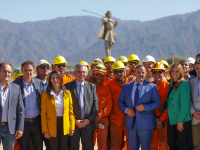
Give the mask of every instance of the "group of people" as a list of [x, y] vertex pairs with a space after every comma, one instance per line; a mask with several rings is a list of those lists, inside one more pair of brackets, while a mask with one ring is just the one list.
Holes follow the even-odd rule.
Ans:
[[[96, 142], [99, 150], [137, 150], [141, 147], [142, 150], [200, 150], [200, 52], [193, 63], [189, 60], [183, 60], [177, 64], [173, 64], [170, 69], [168, 64], [165, 60], [157, 61], [151, 56], [147, 55], [141, 63], [138, 55], [132, 54], [127, 59], [124, 55], [116, 59], [110, 56], [102, 60], [98, 58], [93, 60], [91, 65], [84, 61], [82, 61], [75, 65], [74, 71], [74, 75], [66, 74], [67, 66], [67, 62], [64, 57], [59, 55], [54, 59], [53, 64], [49, 64], [46, 60], [42, 59], [36, 65], [30, 61], [24, 61], [13, 73], [13, 81], [11, 81], [12, 65], [8, 62], [0, 62], [0, 101], [1, 99], [0, 116], [1, 121], [0, 128], [0, 136], [4, 150], [43, 150], [43, 141], [47, 150], [78, 150], [81, 146], [80, 139], [84, 150], [93, 150]], [[87, 77], [91, 69], [92, 75]], [[37, 75], [33, 76], [36, 69]]]

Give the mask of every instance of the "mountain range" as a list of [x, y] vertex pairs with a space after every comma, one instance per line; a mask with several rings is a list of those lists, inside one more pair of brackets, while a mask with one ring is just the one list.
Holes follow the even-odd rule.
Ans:
[[[71, 17], [58, 18], [51, 20], [46, 20], [33, 22], [15, 23], [5, 20], [0, 20], [0, 49], [1, 55], [0, 59], [2, 60], [11, 62], [15, 66], [19, 66], [21, 62], [29, 59], [36, 63], [39, 59], [45, 59], [51, 63], [52, 63], [54, 58], [58, 55], [64, 56], [67, 60], [69, 64], [74, 64], [85, 59], [90, 64], [94, 58], [105, 58], [104, 41], [98, 38], [98, 33], [102, 23], [101, 18], [86, 16], [73, 16]], [[173, 54], [185, 57], [189, 57], [191, 52], [195, 54], [200, 52], [200, 10], [195, 12], [189, 13], [182, 15], [176, 15], [145, 22], [130, 20], [122, 20], [114, 18], [128, 25], [133, 27], [133, 30], [120, 24], [115, 29], [116, 36], [117, 40], [112, 50], [112, 56], [117, 58], [123, 54], [127, 57], [131, 54], [136, 54], [142, 59], [146, 55], [150, 55], [154, 56], [156, 60], [169, 57], [173, 52]]]

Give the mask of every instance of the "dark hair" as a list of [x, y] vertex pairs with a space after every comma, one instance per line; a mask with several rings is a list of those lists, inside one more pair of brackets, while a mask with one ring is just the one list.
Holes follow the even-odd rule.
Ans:
[[180, 64], [184, 62], [188, 62], [186, 63], [190, 64], [189, 61], [185, 60], [183, 60], [179, 62]]
[[200, 64], [200, 59], [199, 59], [195, 61], [194, 65], [199, 64]]
[[8, 62], [1, 62], [0, 65], [0, 71], [4, 65], [10, 65], [12, 69], [12, 65]]
[[29, 65], [33, 66], [33, 70], [35, 67], [35, 66], [33, 62], [29, 60], [26, 61], [25, 61], [21, 64], [21, 68], [23, 68], [23, 66], [28, 64]]
[[171, 73], [172, 73], [172, 69], [175, 67], [177, 67], [180, 73], [180, 76], [177, 82], [174, 86], [175, 89], [177, 90], [181, 83], [184, 79], [184, 72], [183, 68], [181, 64], [173, 64], [171, 68], [169, 73], [170, 75], [171, 80], [173, 83], [173, 79]]
[[141, 67], [144, 67], [145, 69], [145, 70], [147, 69], [143, 66], [145, 65], [140, 64], [136, 66], [135, 71], [135, 73], [137, 69]]
[[197, 58], [198, 56], [199, 58], [200, 54], [199, 52], [196, 56], [196, 60]]
[[56, 70], [53, 70], [49, 75], [48, 84], [47, 89], [47, 93], [50, 99], [52, 98], [52, 94], [51, 96], [50, 92], [53, 88], [54, 91], [54, 88], [52, 84], [52, 82], [50, 82], [51, 78], [51, 77], [53, 74], [57, 74], [59, 78], [60, 82], [60, 89], [62, 89], [64, 93], [66, 93], [66, 89], [64, 85], [63, 84], [63, 78], [60, 72]]

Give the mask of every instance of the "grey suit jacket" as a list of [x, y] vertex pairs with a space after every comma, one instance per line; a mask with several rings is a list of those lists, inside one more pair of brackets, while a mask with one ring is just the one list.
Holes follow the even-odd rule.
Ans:
[[[190, 107], [191, 114], [191, 116], [193, 112], [198, 111], [200, 112], [200, 95], [198, 95], [198, 79], [197, 77], [193, 79], [191, 81], [190, 79], [191, 94], [191, 109]], [[200, 123], [199, 119], [198, 121], [194, 116], [192, 116], [193, 120], [192, 118], [192, 124], [196, 124]]]
[[[21, 94], [20, 87], [17, 85], [11, 82], [9, 82], [8, 86], [9, 90], [9, 94], [8, 111], [8, 127], [11, 134], [15, 134], [16, 130], [22, 131], [23, 133], [24, 129], [24, 107]], [[0, 107], [0, 119], [1, 121], [2, 113], [2, 107]], [[1, 94], [0, 93], [0, 103], [2, 100]]]
[[[41, 80], [36, 78], [32, 78], [32, 79], [34, 83], [36, 93], [38, 105], [40, 111], [41, 113], [41, 98], [42, 88], [42, 84]], [[25, 107], [25, 100], [24, 89], [23, 82], [23, 78], [18, 79], [13, 81], [14, 83], [19, 85], [21, 90], [22, 97], [24, 104]]]
[[[96, 86], [90, 82], [84, 81], [85, 89], [85, 112], [84, 119], [88, 119], [92, 122], [86, 126], [86, 129], [89, 130], [94, 130], [95, 128], [95, 122], [94, 124], [95, 119], [98, 109], [98, 100], [96, 92]], [[76, 80], [73, 81], [66, 84], [65, 85], [66, 89], [68, 89], [71, 93], [72, 98], [73, 102], [73, 109], [75, 117], [75, 119], [80, 120], [81, 120], [81, 109], [79, 101], [78, 93], [76, 84]]]

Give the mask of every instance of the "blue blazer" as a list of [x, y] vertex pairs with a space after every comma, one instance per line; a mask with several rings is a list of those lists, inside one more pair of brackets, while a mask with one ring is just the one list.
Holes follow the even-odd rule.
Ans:
[[[9, 94], [8, 111], [8, 127], [11, 134], [15, 134], [16, 130], [22, 131], [23, 133], [24, 129], [24, 107], [21, 93], [20, 88], [19, 86], [11, 82], [9, 82], [8, 86], [9, 90]], [[2, 118], [2, 108], [0, 105], [0, 121]], [[2, 100], [2, 98], [0, 93], [0, 104]]]
[[[144, 81], [142, 86], [142, 90], [141, 90], [139, 99], [137, 103], [137, 105], [143, 104], [144, 105], [145, 111], [140, 112], [136, 110], [136, 115], [135, 117], [131, 117], [126, 114], [125, 126], [127, 130], [131, 129], [133, 125], [133, 122], [136, 121], [137, 127], [140, 129], [151, 129], [155, 128], [156, 124], [156, 117], [154, 111], [154, 110], [158, 108], [161, 104], [157, 87], [155, 84], [145, 81]], [[132, 91], [135, 81], [133, 82], [127, 83], [123, 86], [122, 91], [119, 98], [118, 103], [119, 108], [124, 114], [126, 110], [129, 107], [133, 109], [134, 108], [132, 100]]]

